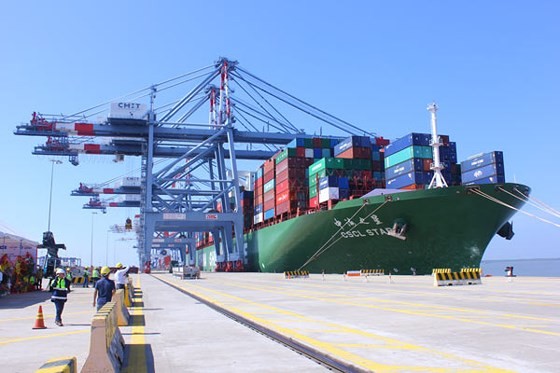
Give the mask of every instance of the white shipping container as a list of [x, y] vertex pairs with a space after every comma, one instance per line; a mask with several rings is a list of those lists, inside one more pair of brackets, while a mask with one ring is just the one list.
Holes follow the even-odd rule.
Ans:
[[314, 158], [314, 149], [312, 149], [306, 148], [305, 151], [305, 158]]
[[128, 119], [136, 119], [138, 120], [143, 119], [147, 119], [146, 116], [148, 110], [146, 104], [135, 103], [127, 102], [115, 102], [111, 104], [109, 118]]
[[264, 213], [260, 212], [262, 213], [255, 214], [254, 217], [254, 224], [262, 223], [264, 220]]
[[138, 177], [123, 177], [122, 179], [117, 182], [115, 186], [116, 188], [123, 187], [140, 187], [141, 185], [140, 178]]
[[325, 188], [320, 190], [319, 193], [319, 203], [325, 202], [329, 200], [338, 200], [339, 198], [339, 188], [337, 187], [328, 187], [330, 188]]
[[125, 201], [140, 201], [140, 195], [136, 194], [126, 194], [124, 198]]

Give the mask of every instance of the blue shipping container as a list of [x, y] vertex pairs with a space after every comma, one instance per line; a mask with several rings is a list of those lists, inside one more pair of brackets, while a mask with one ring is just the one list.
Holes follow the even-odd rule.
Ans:
[[263, 212], [263, 205], [261, 204], [257, 204], [256, 206], [255, 204], [254, 210], [255, 214], [257, 214]]
[[338, 176], [324, 176], [326, 177], [321, 177], [319, 180], [319, 189], [323, 189], [329, 187], [338, 187], [338, 180], [339, 182]]
[[304, 147], [304, 138], [295, 138], [285, 146], [287, 147], [285, 148], [293, 148], [300, 147]]
[[406, 148], [413, 145], [429, 146], [430, 144], [431, 135], [423, 133], [411, 133], [403, 137], [393, 141], [385, 147], [385, 155], [388, 156]]
[[463, 172], [478, 168], [494, 163], [499, 163], [503, 164], [504, 162], [503, 155], [503, 151], [494, 151], [482, 154], [469, 157], [466, 161], [461, 162], [461, 168]]
[[386, 179], [391, 179], [404, 174], [415, 171], [422, 172], [423, 170], [423, 163], [424, 159], [418, 158], [413, 158], [401, 163], [400, 163], [385, 170]]
[[264, 212], [264, 219], [266, 220], [274, 217], [275, 215], [275, 209], [273, 208], [274, 209], [270, 209]]
[[353, 147], [371, 147], [371, 139], [366, 136], [351, 136], [337, 143], [333, 149], [333, 153], [335, 157], [341, 153]]
[[490, 164], [480, 168], [472, 169], [466, 172], [462, 171], [461, 178], [464, 184], [477, 180], [497, 176], [505, 177], [505, 172], [504, 167], [502, 162], [497, 164]]
[[501, 175], [494, 175], [492, 176], [468, 182], [463, 182], [462, 185], [475, 185], [488, 184], [505, 183], [505, 176]]
[[322, 149], [320, 148], [314, 148], [313, 150], [314, 158], [315, 158], [319, 159], [324, 158], [322, 154]]
[[433, 176], [433, 172], [411, 172], [386, 181], [386, 187], [390, 189], [399, 189], [414, 184], [429, 184]]

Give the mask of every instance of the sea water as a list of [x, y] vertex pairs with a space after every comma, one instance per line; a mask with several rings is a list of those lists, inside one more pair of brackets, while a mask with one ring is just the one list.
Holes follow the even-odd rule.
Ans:
[[501, 260], [482, 260], [481, 265], [483, 275], [504, 276], [506, 267], [513, 266], [513, 274], [519, 276], [529, 276], [552, 277], [560, 277], [560, 258], [541, 258], [539, 259], [523, 259]]

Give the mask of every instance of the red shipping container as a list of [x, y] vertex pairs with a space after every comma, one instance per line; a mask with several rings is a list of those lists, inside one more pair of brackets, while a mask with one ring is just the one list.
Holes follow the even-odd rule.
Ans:
[[279, 183], [288, 179], [291, 180], [305, 180], [305, 169], [298, 168], [300, 169], [286, 169], [281, 172], [276, 174], [276, 182]]
[[322, 148], [322, 139], [320, 138], [312, 138], [313, 149], [314, 148]]
[[424, 189], [424, 185], [422, 184], [413, 184], [406, 186], [399, 189], [408, 190], [415, 190]]
[[286, 180], [279, 182], [277, 182], [276, 187], [276, 192], [278, 195], [278, 193], [288, 189], [289, 185], [289, 181], [287, 178]]
[[275, 197], [275, 190], [273, 189], [265, 193], [264, 194], [264, 201], [265, 201], [276, 198]]
[[423, 170], [426, 171], [430, 171], [432, 162], [432, 159], [424, 159], [423, 162]]
[[450, 141], [449, 135], [438, 135], [440, 136], [440, 140], [443, 144], [448, 145]]
[[309, 207], [311, 208], [315, 208], [319, 206], [318, 197], [319, 196], [316, 196], [309, 199]]
[[288, 189], [284, 189], [286, 190], [280, 192], [276, 194], [276, 205], [278, 205], [282, 203], [290, 201], [290, 192]]
[[264, 174], [263, 179], [263, 183], [265, 184], [271, 180], [275, 178], [275, 174], [274, 170], [273, 170]]
[[336, 158], [355, 159], [370, 159], [371, 157], [371, 148], [369, 147], [352, 147], [337, 155]]
[[275, 167], [275, 159], [273, 158], [266, 160], [264, 164], [264, 174], [265, 174], [271, 171], [274, 171]]
[[265, 201], [263, 205], [263, 211], [267, 211], [271, 209], [275, 208], [275, 200], [273, 197], [273, 199], [269, 201]]
[[305, 158], [305, 148], [303, 147], [296, 147], [296, 156], [298, 157]]

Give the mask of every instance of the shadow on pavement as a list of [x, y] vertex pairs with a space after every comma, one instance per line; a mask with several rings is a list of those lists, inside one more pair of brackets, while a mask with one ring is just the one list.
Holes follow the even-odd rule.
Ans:
[[[124, 359], [125, 363], [122, 368], [120, 372], [127, 373], [139, 373], [137, 372], [155, 373], [154, 359], [153, 354], [152, 348], [150, 344], [127, 344], [125, 347], [125, 357]], [[129, 356], [145, 356], [145, 361], [129, 361]], [[140, 362], [141, 366], [137, 366]]]
[[25, 308], [35, 304], [42, 303], [47, 300], [51, 298], [51, 293], [47, 291], [34, 291], [29, 293], [13, 294], [7, 295], [1, 298], [0, 299], [0, 308], [7, 308], [12, 309]]

